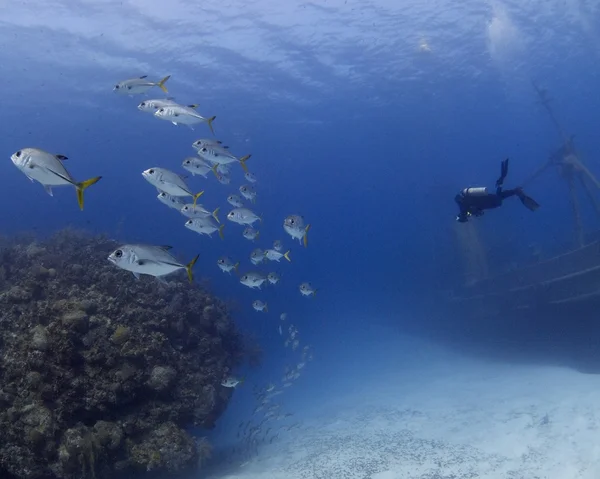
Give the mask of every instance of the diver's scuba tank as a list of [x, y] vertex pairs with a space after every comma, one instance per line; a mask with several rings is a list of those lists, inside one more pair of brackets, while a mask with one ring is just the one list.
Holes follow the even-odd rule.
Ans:
[[487, 193], [487, 188], [485, 187], [473, 187], [469, 188], [466, 188], [462, 190], [463, 197], [464, 196], [485, 196], [489, 193]]

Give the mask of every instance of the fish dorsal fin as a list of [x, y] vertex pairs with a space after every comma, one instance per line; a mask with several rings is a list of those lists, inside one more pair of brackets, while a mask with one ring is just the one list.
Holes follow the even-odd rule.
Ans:
[[147, 78], [147, 75], [145, 75], [141, 76], [138, 78], [143, 79]]
[[68, 157], [64, 155], [58, 154], [54, 156], [59, 160], [63, 161], [68, 159]]
[[168, 245], [160, 245], [159, 248], [164, 250], [167, 251], [173, 248], [172, 246]]
[[191, 104], [187, 105], [189, 108], [193, 108], [194, 109], [198, 107], [200, 105], [198, 104]]

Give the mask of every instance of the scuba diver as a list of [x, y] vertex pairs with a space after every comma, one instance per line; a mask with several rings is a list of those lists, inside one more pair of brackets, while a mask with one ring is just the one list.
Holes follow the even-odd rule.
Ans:
[[519, 187], [507, 190], [503, 190], [503, 184], [508, 172], [508, 159], [501, 162], [501, 175], [496, 182], [496, 193], [488, 193], [486, 187], [465, 188], [454, 197], [459, 207], [460, 211], [456, 218], [457, 221], [463, 223], [468, 221], [468, 217], [473, 216], [482, 216], [485, 209], [492, 209], [501, 206], [504, 199], [516, 195], [527, 209], [533, 211], [537, 210], [540, 206], [536, 201], [524, 194], [523, 189]]

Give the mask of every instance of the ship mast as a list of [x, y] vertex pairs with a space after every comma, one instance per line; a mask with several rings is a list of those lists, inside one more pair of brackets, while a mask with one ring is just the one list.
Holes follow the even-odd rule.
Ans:
[[574, 221], [574, 230], [577, 247], [582, 247], [585, 243], [585, 239], [582, 222], [579, 202], [577, 194], [577, 184], [581, 186], [590, 200], [598, 216], [600, 217], [600, 204], [592, 189], [600, 190], [600, 183], [596, 178], [580, 160], [577, 155], [574, 144], [574, 135], [568, 136], [558, 121], [551, 107], [549, 98], [546, 90], [540, 88], [532, 81], [533, 87], [539, 98], [539, 102], [546, 110], [562, 141], [562, 146], [549, 157], [548, 161], [536, 170], [523, 184], [524, 186], [537, 178], [548, 169], [555, 166], [559, 167], [561, 176], [567, 182]]

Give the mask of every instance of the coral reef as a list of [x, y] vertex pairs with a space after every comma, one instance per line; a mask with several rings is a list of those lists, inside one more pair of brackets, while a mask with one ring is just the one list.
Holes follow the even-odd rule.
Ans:
[[204, 463], [211, 450], [207, 440], [196, 440], [185, 431], [188, 426], [211, 428], [226, 406], [232, 390], [220, 386], [221, 379], [243, 359], [245, 345], [224, 304], [198, 286], [190, 286], [183, 275], [173, 277], [166, 285], [148, 276], [136, 281], [131, 274], [112, 266], [106, 258], [117, 245], [113, 240], [65, 229], [44, 242], [25, 237], [0, 241], [0, 476], [4, 479], [78, 479], [82, 478], [161, 477], [188, 472]]

